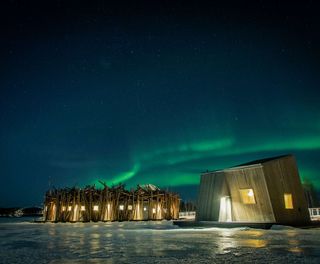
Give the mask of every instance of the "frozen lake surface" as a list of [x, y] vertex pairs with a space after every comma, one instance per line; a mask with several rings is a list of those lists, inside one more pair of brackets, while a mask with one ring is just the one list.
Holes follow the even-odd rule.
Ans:
[[74, 223], [30, 223], [23, 219], [0, 219], [0, 263], [79, 263], [208, 263], [234, 262], [273, 263], [320, 263], [320, 229], [303, 230], [294, 228], [277, 226], [271, 230], [264, 230], [240, 228], [234, 229], [209, 228], [203, 229], [181, 229], [173, 225], [170, 221], [152, 222]]

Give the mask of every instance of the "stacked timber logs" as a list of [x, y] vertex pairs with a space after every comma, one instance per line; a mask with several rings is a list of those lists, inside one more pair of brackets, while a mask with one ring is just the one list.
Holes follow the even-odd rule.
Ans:
[[44, 206], [44, 220], [56, 222], [76, 222], [80, 221], [84, 222], [93, 221], [121, 221], [144, 220], [178, 219], [180, 199], [178, 194], [169, 192], [162, 190], [151, 184], [145, 185], [138, 185], [136, 189], [126, 190], [123, 184], [115, 186], [109, 187], [103, 183], [104, 189], [97, 189], [93, 186], [88, 186], [82, 189], [76, 188], [53, 189], [46, 192]]

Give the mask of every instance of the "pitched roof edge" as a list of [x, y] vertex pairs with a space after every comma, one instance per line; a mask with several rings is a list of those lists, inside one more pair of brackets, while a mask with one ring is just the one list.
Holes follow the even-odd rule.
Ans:
[[218, 169], [218, 170], [202, 172], [201, 175], [203, 175], [220, 172], [234, 170], [243, 168], [254, 167], [261, 167], [263, 163], [265, 163], [276, 160], [281, 159], [287, 157], [293, 157], [293, 155], [291, 154], [286, 154], [284, 155], [276, 156], [268, 158], [260, 159], [244, 163], [238, 165], [223, 169]]

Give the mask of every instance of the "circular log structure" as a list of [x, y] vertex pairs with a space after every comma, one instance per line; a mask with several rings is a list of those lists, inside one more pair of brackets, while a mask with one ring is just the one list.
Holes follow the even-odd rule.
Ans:
[[44, 220], [54, 222], [73, 222], [106, 221], [130, 221], [153, 220], [167, 220], [178, 219], [179, 213], [180, 198], [178, 194], [161, 190], [155, 186], [150, 184], [146, 185], [138, 185], [136, 189], [126, 190], [124, 185], [120, 184], [116, 186], [109, 187], [103, 183], [104, 189], [97, 189], [93, 186], [88, 186], [82, 189], [76, 188], [53, 189], [46, 192], [44, 204]]

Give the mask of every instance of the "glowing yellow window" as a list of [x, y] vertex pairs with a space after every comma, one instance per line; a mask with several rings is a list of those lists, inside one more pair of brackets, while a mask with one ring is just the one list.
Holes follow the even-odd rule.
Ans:
[[292, 194], [286, 193], [284, 195], [285, 208], [288, 209], [293, 209], [293, 207]]
[[256, 203], [254, 195], [253, 189], [240, 189], [240, 195], [243, 203], [246, 204], [254, 204]]

